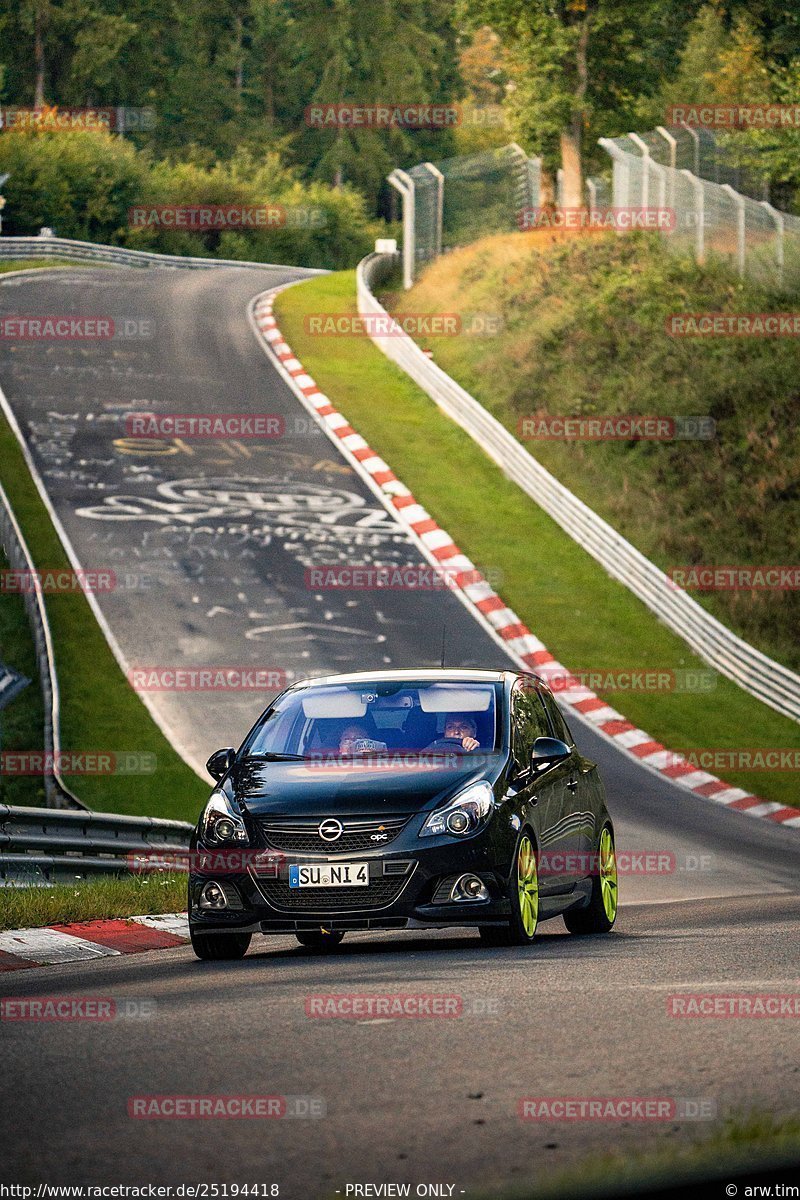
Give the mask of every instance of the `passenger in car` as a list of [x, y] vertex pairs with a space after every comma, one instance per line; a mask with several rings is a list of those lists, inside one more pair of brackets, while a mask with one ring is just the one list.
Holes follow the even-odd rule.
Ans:
[[348, 755], [382, 751], [387, 749], [387, 743], [371, 738], [363, 725], [354, 723], [345, 727], [341, 734], [338, 753]]

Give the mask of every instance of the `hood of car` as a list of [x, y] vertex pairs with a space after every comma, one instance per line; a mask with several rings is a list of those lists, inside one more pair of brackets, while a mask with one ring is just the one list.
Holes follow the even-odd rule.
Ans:
[[435, 807], [438, 801], [471, 782], [483, 779], [493, 783], [501, 772], [504, 762], [502, 753], [474, 757], [449, 755], [437, 760], [430, 755], [425, 764], [395, 766], [390, 763], [352, 764], [311, 762], [272, 762], [255, 759], [245, 760], [232, 768], [226, 783], [241, 806], [253, 815], [275, 814], [317, 816], [344, 814], [412, 813]]

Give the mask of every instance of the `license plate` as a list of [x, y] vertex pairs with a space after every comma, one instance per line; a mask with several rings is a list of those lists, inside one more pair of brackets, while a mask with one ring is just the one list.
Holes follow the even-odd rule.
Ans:
[[289, 869], [289, 888], [316, 887], [340, 887], [367, 886], [369, 882], [369, 863], [327, 863], [308, 865], [291, 865]]

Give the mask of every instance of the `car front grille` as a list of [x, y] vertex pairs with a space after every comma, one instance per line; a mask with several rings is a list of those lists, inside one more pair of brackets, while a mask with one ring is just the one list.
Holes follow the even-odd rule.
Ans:
[[342, 835], [333, 841], [324, 839], [318, 834], [322, 818], [296, 819], [262, 818], [260, 824], [266, 843], [272, 848], [286, 852], [326, 854], [379, 849], [391, 843], [398, 836], [409, 820], [408, 816], [376, 818], [342, 818], [340, 822], [343, 828]]
[[373, 909], [386, 907], [397, 899], [407, 880], [403, 877], [380, 877], [371, 880], [367, 887], [290, 888], [288, 881], [258, 879], [257, 884], [265, 898], [276, 909], [287, 911], [299, 910], [324, 912]]

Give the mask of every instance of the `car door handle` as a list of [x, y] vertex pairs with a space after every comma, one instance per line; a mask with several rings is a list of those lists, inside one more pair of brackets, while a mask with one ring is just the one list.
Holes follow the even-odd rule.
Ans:
[[568, 789], [573, 793], [577, 790], [578, 786], [578, 782], [577, 778], [570, 778], [567, 784]]

